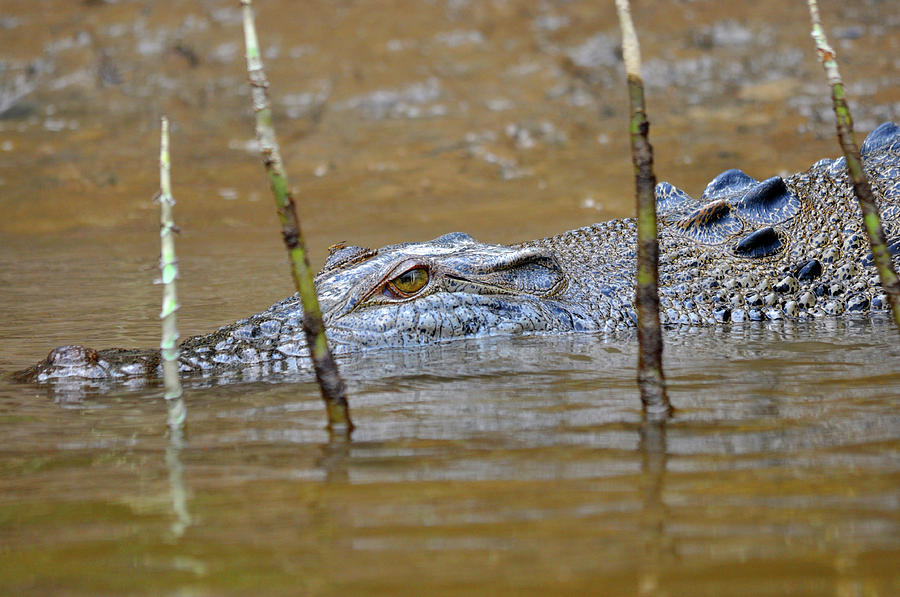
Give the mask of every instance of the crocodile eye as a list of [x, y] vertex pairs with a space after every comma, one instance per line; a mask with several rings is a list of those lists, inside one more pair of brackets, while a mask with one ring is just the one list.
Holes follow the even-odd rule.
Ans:
[[429, 273], [427, 268], [422, 266], [417, 266], [394, 278], [387, 283], [385, 290], [399, 298], [408, 298], [416, 294], [426, 286], [429, 280]]

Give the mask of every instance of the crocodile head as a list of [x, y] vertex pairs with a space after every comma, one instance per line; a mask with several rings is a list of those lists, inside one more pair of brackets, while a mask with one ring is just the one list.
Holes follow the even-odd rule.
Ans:
[[[334, 248], [315, 282], [329, 342], [334, 354], [346, 354], [374, 348], [398, 348], [430, 344], [454, 338], [513, 333], [587, 331], [599, 329], [590, 304], [576, 299], [582, 281], [574, 280], [559, 252], [543, 244], [508, 246], [481, 243], [464, 233], [451, 233], [427, 242], [395, 244], [375, 250], [342, 246]], [[263, 311], [202, 336], [190, 337], [181, 344], [179, 359], [182, 373], [256, 369], [273, 372], [290, 371], [307, 366], [309, 353], [302, 332], [303, 308], [297, 293]], [[13, 375], [17, 380], [42, 382], [68, 378], [104, 379], [153, 378], [161, 373], [158, 350], [92, 349], [74, 345], [55, 348], [44, 361]]]
[[317, 291], [329, 337], [338, 353], [373, 347], [400, 347], [456, 337], [498, 333], [588, 329], [591, 324], [583, 308], [566, 301], [567, 277], [556, 255], [546, 248], [535, 246], [508, 246], [484, 244], [463, 233], [451, 233], [427, 242], [390, 245], [375, 251], [358, 247], [335, 248], [316, 279]]

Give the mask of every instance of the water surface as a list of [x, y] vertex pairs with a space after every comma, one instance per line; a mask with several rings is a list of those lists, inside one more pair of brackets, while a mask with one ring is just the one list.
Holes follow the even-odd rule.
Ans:
[[[634, 375], [636, 340], [632, 334], [479, 339], [402, 352], [375, 352], [342, 361], [358, 428], [351, 443], [329, 442], [317, 390], [309, 377], [247, 378], [225, 386], [189, 380], [184, 437], [168, 433], [160, 386], [92, 390], [0, 384], [0, 594], [468, 594], [826, 595], [900, 594], [900, 346], [888, 320], [864, 318], [671, 329], [666, 336], [666, 367], [677, 415], [665, 428], [642, 426]], [[26, 367], [56, 345], [151, 346], [158, 342], [156, 163], [159, 113], [171, 116], [183, 335], [199, 334], [266, 307], [292, 291], [253, 139], [236, 2], [75, 2], [6, 0], [0, 17], [0, 372]], [[286, 162], [303, 204], [304, 226], [315, 264], [338, 240], [376, 246], [463, 230], [492, 243], [539, 237], [630, 212], [632, 185], [617, 27], [611, 3], [498, 1], [280, 2], [259, 3], [259, 23]], [[709, 2], [636, 3], [659, 176], [697, 195], [718, 171], [736, 166], [759, 178], [799, 170], [836, 151], [824, 78], [811, 47], [803, 4], [766, 1], [748, 4]], [[859, 130], [900, 117], [898, 14], [888, 2], [821, 2], [830, 36], [839, 50]]]

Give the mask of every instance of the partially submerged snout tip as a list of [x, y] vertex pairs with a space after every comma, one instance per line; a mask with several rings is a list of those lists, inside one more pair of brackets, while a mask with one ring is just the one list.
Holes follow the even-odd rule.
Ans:
[[66, 345], [53, 348], [45, 359], [23, 370], [17, 371], [12, 374], [12, 380], [26, 382], [36, 381], [41, 374], [63, 370], [71, 370], [75, 368], [83, 369], [97, 365], [99, 358], [98, 352], [94, 349], [79, 345]]

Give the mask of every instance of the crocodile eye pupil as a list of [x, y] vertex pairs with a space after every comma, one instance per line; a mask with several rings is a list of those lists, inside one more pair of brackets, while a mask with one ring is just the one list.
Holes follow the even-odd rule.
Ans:
[[422, 266], [411, 269], [390, 281], [391, 288], [403, 296], [410, 296], [421, 290], [429, 282], [429, 274], [427, 269]]

